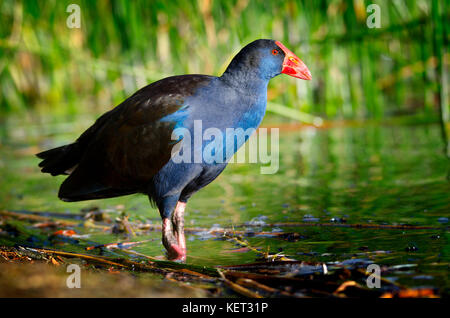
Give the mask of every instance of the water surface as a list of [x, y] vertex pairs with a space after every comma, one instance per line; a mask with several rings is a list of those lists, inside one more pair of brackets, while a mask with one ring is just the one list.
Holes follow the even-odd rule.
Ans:
[[[448, 287], [449, 246], [447, 229], [450, 205], [448, 173], [449, 163], [443, 153], [440, 128], [438, 124], [407, 125], [382, 125], [368, 124], [350, 127], [342, 126], [326, 129], [306, 128], [280, 131], [279, 172], [273, 175], [260, 174], [260, 164], [231, 164], [217, 180], [194, 196], [189, 202], [186, 215], [186, 227], [231, 227], [250, 232], [274, 232], [299, 233], [292, 239], [283, 239], [268, 235], [256, 235], [245, 237], [251, 246], [273, 253], [280, 252], [292, 259], [316, 262], [357, 262], [378, 263], [386, 269], [387, 278], [410, 287], [429, 286]], [[2, 128], [0, 151], [0, 209], [79, 213], [82, 208], [93, 206], [109, 211], [113, 218], [120, 215], [117, 206], [130, 216], [130, 220], [152, 223], [160, 222], [159, 213], [150, 206], [145, 196], [135, 195], [105, 200], [74, 203], [64, 203], [57, 199], [58, 188], [64, 177], [53, 177], [40, 173], [34, 153], [72, 141], [93, 122], [91, 118], [78, 118], [72, 121], [48, 120], [40, 124], [30, 124], [20, 120], [10, 120]], [[188, 233], [188, 262], [203, 265], [224, 265], [256, 262], [258, 254], [252, 251], [239, 250], [235, 243], [216, 236]], [[396, 225], [405, 224], [435, 227], [435, 229], [409, 230], [320, 226], [276, 227], [267, 225], [274, 223], [315, 223]], [[158, 256], [164, 254], [159, 232], [148, 232], [137, 240], [152, 239], [151, 243], [138, 246], [134, 250], [147, 255]], [[89, 241], [107, 243], [124, 240], [123, 236], [79, 227], [79, 233], [90, 234]]]

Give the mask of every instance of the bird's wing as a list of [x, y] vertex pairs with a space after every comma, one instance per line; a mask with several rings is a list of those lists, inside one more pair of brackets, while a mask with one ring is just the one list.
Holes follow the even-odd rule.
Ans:
[[141, 89], [117, 107], [101, 116], [95, 123], [80, 136], [76, 142], [81, 145], [85, 150], [78, 166], [63, 184], [60, 190], [60, 198], [78, 192], [89, 193], [100, 188], [131, 189], [141, 187], [170, 160], [171, 150], [175, 143], [171, 139], [177, 116], [172, 120], [164, 120], [170, 115], [184, 109], [186, 98], [195, 94], [198, 88], [208, 85], [213, 77], [201, 75], [186, 75], [170, 77], [156, 82]]

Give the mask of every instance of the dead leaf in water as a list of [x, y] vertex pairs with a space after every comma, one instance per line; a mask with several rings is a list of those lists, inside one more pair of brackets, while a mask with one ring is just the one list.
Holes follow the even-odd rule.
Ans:
[[51, 235], [56, 236], [58, 235], [63, 236], [67, 236], [69, 237], [74, 235], [77, 234], [75, 231], [71, 230], [60, 230], [55, 232]]

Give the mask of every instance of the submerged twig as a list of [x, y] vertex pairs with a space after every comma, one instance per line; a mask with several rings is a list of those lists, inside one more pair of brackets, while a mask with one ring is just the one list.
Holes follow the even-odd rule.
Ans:
[[[0, 215], [10, 217], [12, 217], [23, 220], [22, 219], [39, 222], [45, 222], [54, 219], [54, 217], [45, 216], [33, 214], [28, 214], [20, 212], [14, 212], [5, 210], [1, 210], [3, 211], [0, 211]], [[56, 221], [58, 222], [54, 222], [59, 226], [72, 226], [78, 223], [79, 222], [71, 221]]]
[[280, 253], [274, 254], [270, 254], [269, 251], [265, 252], [261, 251], [254, 247], [250, 245], [250, 243], [242, 238], [242, 237], [234, 235], [230, 235], [229, 233], [225, 233], [224, 236], [230, 240], [234, 241], [235, 242], [239, 245], [248, 249], [256, 253], [261, 257], [268, 261], [274, 261], [278, 260], [285, 261], [291, 261], [293, 260]]
[[83, 254], [68, 252], [52, 250], [49, 249], [35, 248], [30, 249], [41, 253], [58, 255], [68, 257], [85, 259], [93, 261], [111, 265], [127, 268], [127, 266], [116, 262], [111, 261], [103, 257], [100, 257]]
[[280, 295], [288, 297], [294, 297], [294, 295], [290, 293], [274, 288], [268, 286], [254, 280], [247, 278], [237, 278], [236, 283], [242, 286], [243, 286], [260, 290], [269, 294], [276, 295]]
[[253, 298], [262, 298], [262, 296], [257, 293], [253, 292], [246, 288], [227, 279], [223, 273], [219, 270], [217, 271], [225, 284], [227, 286], [237, 293], [246, 297]]
[[123, 249], [133, 247], [133, 246], [148, 242], [153, 241], [151, 240], [142, 240], [144, 241], [132, 242], [126, 242], [110, 243], [91, 246], [84, 248], [87, 250], [91, 250], [101, 248], [105, 248], [110, 249], [114, 248], [119, 249]]

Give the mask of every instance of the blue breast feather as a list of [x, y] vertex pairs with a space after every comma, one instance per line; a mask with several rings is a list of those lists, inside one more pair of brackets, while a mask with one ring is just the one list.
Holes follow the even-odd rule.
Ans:
[[[182, 107], [174, 113], [164, 117], [159, 121], [175, 123], [174, 130], [177, 130], [178, 139], [172, 141], [176, 143], [184, 138], [193, 150], [191, 160], [194, 161], [194, 152], [202, 152], [205, 163], [222, 163], [228, 161], [235, 152], [247, 141], [251, 134], [259, 125], [265, 113], [267, 96], [267, 84], [252, 92], [243, 96], [239, 92], [231, 91], [229, 87], [221, 87], [221, 82], [217, 81], [201, 89], [194, 95], [186, 99]], [[196, 130], [194, 124], [198, 124], [201, 119], [201, 149], [199, 143], [194, 142]], [[210, 133], [207, 140], [203, 140], [206, 133]], [[185, 138], [188, 133], [191, 138]]]

